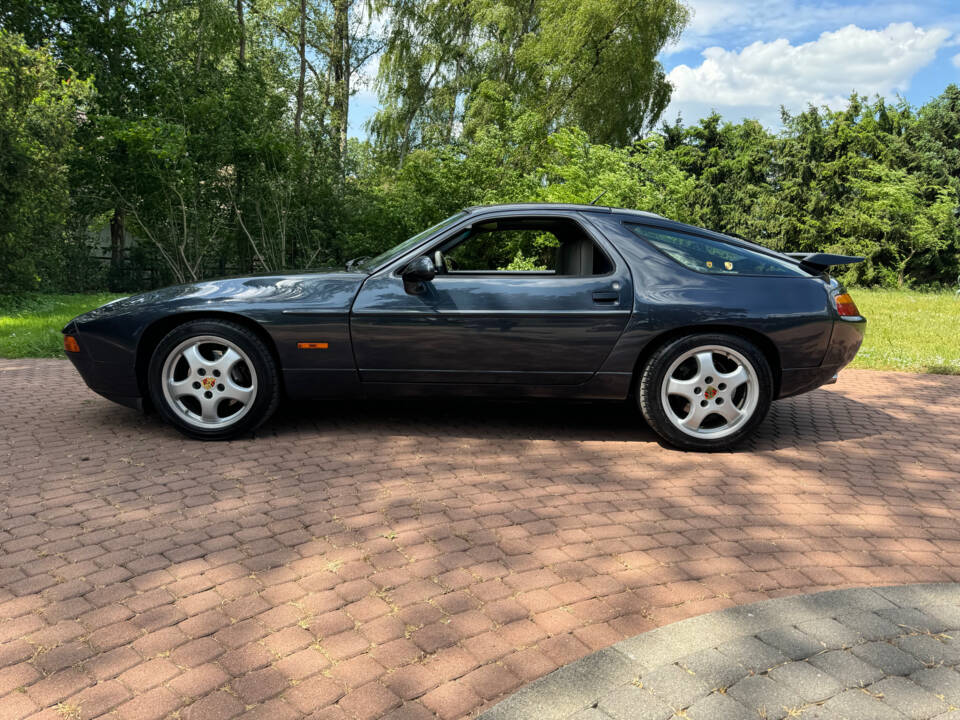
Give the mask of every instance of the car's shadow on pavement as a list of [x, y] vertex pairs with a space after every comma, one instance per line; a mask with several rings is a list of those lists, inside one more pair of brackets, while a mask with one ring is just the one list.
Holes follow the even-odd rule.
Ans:
[[[447, 438], [503, 438], [592, 442], [598, 441], [656, 443], [673, 450], [648, 427], [639, 411], [631, 402], [568, 402], [555, 400], [510, 402], [473, 399], [408, 398], [402, 400], [392, 399], [332, 400], [320, 402], [289, 401], [283, 404], [275, 416], [258, 431], [258, 435], [280, 437], [313, 429], [319, 432], [332, 428], [342, 431]], [[799, 446], [870, 437], [882, 431], [896, 432], [898, 419], [883, 410], [833, 391], [818, 390], [808, 394], [775, 402], [754, 436], [738, 447], [738, 451], [772, 450], [784, 446]]]
[[[455, 398], [396, 398], [285, 400], [272, 418], [251, 437], [241, 438], [240, 442], [262, 438], [289, 439], [328, 432], [447, 439], [513, 439], [588, 442], [654, 443], [675, 452], [648, 427], [632, 402], [576, 402], [556, 400], [512, 401]], [[754, 435], [736, 448], [734, 452], [754, 452], [870, 437], [886, 432], [897, 433], [901, 420], [882, 409], [831, 390], [817, 390], [804, 395], [775, 402]], [[142, 432], [168, 434], [175, 439], [179, 435], [153, 412], [145, 416], [94, 400], [96, 407], [90, 407], [92, 421], [105, 427], [116, 426], [119, 432], [134, 422]]]
[[333, 400], [320, 404], [294, 401], [285, 403], [271, 421], [258, 431], [280, 436], [312, 426], [319, 430], [332, 426], [341, 431], [352, 429], [359, 431], [422, 436], [485, 438], [519, 438], [535, 440], [626, 441], [652, 442], [656, 438], [637, 411], [625, 403], [609, 402], [588, 403], [553, 400], [521, 401], [516, 402], [478, 399], [425, 398]]

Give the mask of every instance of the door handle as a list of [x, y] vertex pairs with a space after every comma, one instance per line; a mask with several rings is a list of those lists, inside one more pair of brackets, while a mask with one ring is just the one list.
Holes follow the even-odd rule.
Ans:
[[594, 302], [599, 303], [612, 303], [619, 300], [619, 292], [593, 292], [592, 297]]

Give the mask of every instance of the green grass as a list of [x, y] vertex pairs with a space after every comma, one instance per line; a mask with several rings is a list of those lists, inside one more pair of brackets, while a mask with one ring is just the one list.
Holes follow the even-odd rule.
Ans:
[[63, 340], [60, 331], [70, 319], [122, 295], [105, 293], [60, 295], [30, 293], [17, 295], [0, 295], [0, 357], [7, 358], [38, 357], [64, 357]]
[[850, 292], [862, 313], [868, 320], [864, 344], [850, 367], [945, 374], [960, 374], [960, 297], [948, 292], [926, 293], [911, 291], [852, 288]]
[[[850, 291], [861, 311], [868, 319], [866, 339], [851, 367], [960, 375], [960, 299], [951, 293], [926, 293], [892, 290], [870, 290], [861, 288]], [[0, 357], [59, 357], [63, 355], [60, 330], [71, 318], [120, 296], [102, 293], [87, 295], [52, 295], [30, 294], [15, 296], [0, 296]]]

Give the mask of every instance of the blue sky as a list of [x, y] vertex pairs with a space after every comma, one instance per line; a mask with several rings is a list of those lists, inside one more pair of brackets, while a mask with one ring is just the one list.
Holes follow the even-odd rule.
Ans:
[[[694, 17], [678, 43], [661, 54], [661, 60], [674, 86], [673, 100], [663, 118], [673, 120], [679, 113], [688, 125], [715, 109], [731, 121], [753, 116], [773, 128], [779, 127], [780, 104], [793, 111], [802, 110], [808, 102], [840, 108], [851, 91], [895, 99], [897, 93], [918, 106], [938, 94], [951, 82], [960, 83], [960, 0], [917, 0], [910, 2], [851, 0], [687, 0]], [[364, 137], [363, 125], [376, 109], [376, 96], [367, 89], [361, 89], [351, 102], [351, 135]]]

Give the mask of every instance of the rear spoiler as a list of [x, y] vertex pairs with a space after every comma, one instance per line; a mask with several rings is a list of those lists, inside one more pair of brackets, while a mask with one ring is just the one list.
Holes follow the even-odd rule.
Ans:
[[839, 266], [855, 264], [864, 261], [865, 257], [850, 256], [822, 253], [786, 253], [788, 256], [799, 260], [802, 266], [814, 272], [819, 273], [825, 271], [832, 266]]

